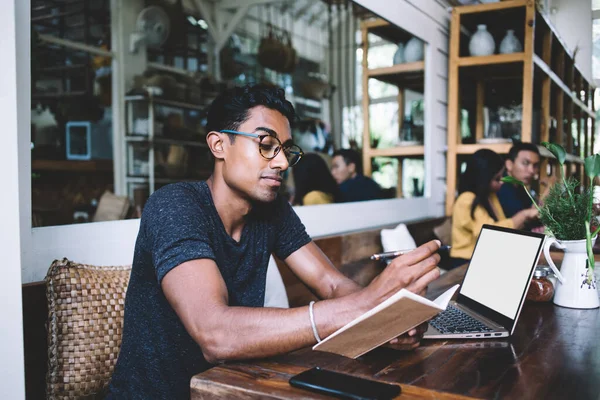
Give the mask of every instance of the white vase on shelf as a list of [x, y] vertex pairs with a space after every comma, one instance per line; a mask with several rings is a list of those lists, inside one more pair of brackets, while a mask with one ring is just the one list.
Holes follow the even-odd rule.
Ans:
[[514, 30], [509, 29], [500, 44], [499, 51], [502, 54], [507, 54], [519, 52], [523, 52], [522, 46], [520, 42], [514, 34]]
[[393, 63], [394, 65], [399, 64], [401, 64], [405, 62], [404, 55], [404, 45], [405, 44], [401, 43], [398, 46], [398, 48], [394, 54], [393, 59]]
[[419, 39], [413, 36], [406, 44], [404, 50], [404, 58], [405, 62], [414, 62], [423, 60], [424, 56], [424, 43]]
[[471, 36], [469, 44], [469, 51], [471, 56], [484, 56], [493, 54], [495, 49], [495, 42], [491, 34], [487, 30], [487, 25], [481, 24], [477, 26], [477, 32]]

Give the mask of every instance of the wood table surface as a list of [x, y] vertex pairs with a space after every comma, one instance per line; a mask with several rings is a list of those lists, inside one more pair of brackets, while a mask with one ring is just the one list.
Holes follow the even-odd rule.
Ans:
[[[220, 365], [193, 377], [191, 383], [192, 398], [241, 398], [245, 399], [266, 398], [274, 399], [329, 398], [289, 386], [288, 381], [291, 376], [315, 366], [387, 382], [399, 383], [403, 389], [399, 398], [440, 399], [459, 399], [463, 397], [521, 399], [598, 399], [600, 395], [600, 315], [599, 309], [581, 310], [564, 308], [548, 303], [525, 302], [514, 336], [507, 339], [469, 340], [424, 340], [418, 349], [411, 351], [401, 351], [380, 347], [354, 360], [334, 354], [303, 349], [289, 354], [266, 359]], [[454, 283], [460, 283], [467, 266], [463, 266], [443, 275], [430, 286], [427, 297], [434, 298]]]

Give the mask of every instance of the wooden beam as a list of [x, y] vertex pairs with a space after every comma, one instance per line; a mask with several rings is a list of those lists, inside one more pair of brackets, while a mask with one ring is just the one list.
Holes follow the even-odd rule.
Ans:
[[403, 179], [403, 159], [398, 159], [398, 172], [397, 170], [398, 176], [397, 189], [396, 194], [397, 198], [401, 198], [404, 197], [403, 194], [403, 185], [402, 187]]
[[271, 4], [282, 3], [290, 0], [221, 0], [215, 3], [219, 9], [223, 10], [228, 9], [236, 9], [242, 7], [248, 7], [258, 5], [266, 5]]
[[379, 149], [370, 149], [367, 153], [369, 158], [376, 157], [381, 157], [418, 156], [422, 156], [424, 153], [424, 146], [420, 145], [414, 146], [405, 146], [385, 148]]
[[459, 55], [460, 25], [460, 15], [456, 8], [453, 8], [451, 17], [450, 34], [450, 49], [448, 80], [448, 93], [447, 130], [448, 128], [446, 183], [446, 200], [445, 209], [446, 215], [452, 215], [452, 211], [455, 198], [457, 179], [457, 148], [460, 137], [460, 124], [459, 81], [458, 65]]
[[[550, 107], [551, 85], [551, 78], [547, 75], [543, 75], [541, 78], [541, 103], [540, 107], [541, 111], [540, 132], [540, 142], [549, 142]], [[549, 64], [551, 59], [552, 39], [553, 34], [551, 30], [547, 30], [544, 34], [542, 45], [542, 54], [543, 60]], [[545, 176], [546, 172], [541, 170], [541, 175]]]
[[534, 33], [533, 29], [535, 17], [535, 4], [532, 2], [528, 2], [526, 8], [526, 13], [524, 31], [524, 54], [523, 77], [522, 106], [522, 112], [521, 141], [526, 142], [531, 142], [532, 138], [532, 124], [533, 102], [533, 72], [534, 67], [532, 57], [534, 50]]
[[478, 79], [476, 86], [476, 125], [475, 134], [476, 142], [484, 137], [484, 113], [485, 91], [485, 85], [482, 79]]
[[370, 124], [368, 80], [369, 80], [367, 72], [368, 70], [368, 52], [369, 48], [368, 37], [368, 30], [362, 27], [361, 32], [362, 48], [363, 52], [362, 57], [362, 68], [363, 72], [362, 77], [362, 90], [363, 128], [363, 144], [362, 148], [363, 164], [363, 172], [365, 176], [371, 176], [371, 159], [369, 152], [371, 148], [370, 143]]
[[400, 140], [402, 140], [402, 132], [404, 120], [405, 98], [405, 93], [404, 89], [400, 88], [397, 96], [398, 112], [398, 129], [399, 127], [398, 138]]
[[70, 40], [66, 39], [59, 38], [51, 35], [45, 34], [40, 34], [38, 37], [40, 40], [45, 42], [58, 45], [63, 47], [72, 49], [82, 51], [93, 54], [106, 57], [114, 57], [115, 55], [113, 52], [99, 47], [93, 46], [88, 45]]
[[471, 5], [456, 7], [452, 9], [456, 9], [458, 14], [462, 14], [477, 13], [483, 11], [490, 11], [506, 9], [518, 7], [523, 7], [527, 5], [531, 0], [506, 0], [501, 2]]
[[485, 56], [479, 56], [457, 57], [457, 64], [461, 66], [469, 66], [484, 65], [497, 64], [519, 62], [523, 62], [525, 58], [524, 53], [512, 53], [508, 54], [497, 54]]
[[388, 67], [382, 67], [368, 70], [368, 77], [375, 77], [383, 75], [398, 74], [409, 72], [415, 72], [424, 71], [424, 61], [417, 61], [408, 63], [398, 64]]

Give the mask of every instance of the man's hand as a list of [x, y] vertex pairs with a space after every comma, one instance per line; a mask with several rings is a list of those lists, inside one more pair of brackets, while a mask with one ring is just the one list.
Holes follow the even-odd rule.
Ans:
[[412, 350], [418, 347], [422, 338], [428, 327], [428, 323], [425, 322], [407, 333], [391, 340], [386, 346], [386, 347], [398, 350]]
[[439, 271], [436, 265], [440, 262], [440, 257], [437, 253], [441, 243], [437, 240], [429, 242], [406, 254], [395, 258], [385, 269], [382, 273], [375, 278], [363, 291], [364, 301], [370, 306], [369, 309], [379, 304], [383, 301], [403, 288], [415, 293], [421, 293], [426, 289], [427, 285], [439, 277]]

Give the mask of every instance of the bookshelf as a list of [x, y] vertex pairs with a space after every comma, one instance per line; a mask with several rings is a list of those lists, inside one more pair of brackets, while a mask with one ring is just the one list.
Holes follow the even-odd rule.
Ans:
[[[552, 155], [539, 144], [545, 141], [560, 143], [567, 151], [566, 174], [575, 176], [584, 183], [583, 158], [593, 152], [595, 117], [595, 106], [593, 102], [594, 86], [583, 77], [574, 57], [544, 13], [536, 9], [535, 2], [527, 0], [507, 0], [502, 2], [453, 7], [451, 20], [448, 95], [448, 129], [446, 214], [450, 216], [456, 195], [457, 183], [461, 163], [471, 154], [482, 148], [488, 148], [500, 154], [507, 154], [512, 145], [511, 138], [538, 144], [542, 158], [540, 173], [542, 179], [556, 172], [557, 164]], [[487, 56], [470, 56], [468, 52], [469, 37], [465, 32], [475, 32], [478, 24], [485, 24], [494, 38], [497, 52], [505, 31], [512, 28], [523, 47], [523, 52], [507, 54], [494, 54]], [[518, 105], [521, 116], [516, 136], [497, 138], [497, 143], [488, 143], [485, 120], [486, 107], [502, 107], [508, 104]]]

